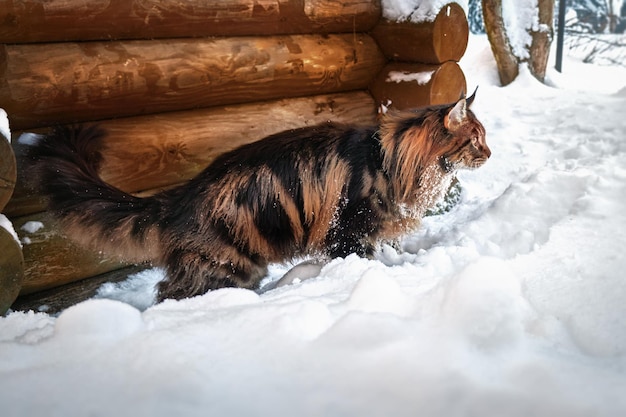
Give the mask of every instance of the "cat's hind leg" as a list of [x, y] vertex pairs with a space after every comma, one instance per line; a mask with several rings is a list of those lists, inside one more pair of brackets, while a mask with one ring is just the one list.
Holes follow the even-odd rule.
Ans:
[[166, 269], [167, 275], [165, 279], [159, 283], [157, 298], [159, 302], [168, 299], [181, 299], [203, 294], [210, 290], [227, 287], [256, 288], [263, 277], [267, 276], [267, 263], [249, 258], [241, 254], [229, 260], [219, 260], [197, 252], [181, 250], [175, 250], [167, 257]]

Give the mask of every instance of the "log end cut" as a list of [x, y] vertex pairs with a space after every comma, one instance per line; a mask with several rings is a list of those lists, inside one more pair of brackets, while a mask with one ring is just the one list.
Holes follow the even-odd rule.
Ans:
[[455, 102], [467, 90], [465, 77], [457, 62], [447, 62], [439, 65], [400, 63], [389, 63], [375, 80], [371, 87], [371, 92], [375, 99], [379, 110], [391, 108], [402, 110], [430, 105], [444, 104]]
[[24, 262], [20, 245], [15, 239], [11, 233], [0, 226], [0, 316], [5, 314], [17, 297], [21, 289], [24, 275]]
[[469, 36], [469, 25], [464, 11], [461, 6], [455, 3], [451, 3], [443, 7], [437, 16], [434, 22], [433, 35], [433, 47], [440, 62], [451, 61], [458, 61], [464, 54], [467, 47]]
[[448, 61], [458, 61], [465, 53], [469, 37], [469, 27], [466, 15], [462, 7], [454, 2], [443, 7], [433, 21], [417, 22], [395, 22], [383, 20], [375, 27], [372, 33], [386, 57], [391, 60], [411, 62], [416, 62], [436, 64]]
[[14, 153], [10, 143], [6, 140], [5, 140], [0, 133], [0, 213], [2, 211], [11, 197], [15, 188], [17, 172], [16, 167], [16, 161]]

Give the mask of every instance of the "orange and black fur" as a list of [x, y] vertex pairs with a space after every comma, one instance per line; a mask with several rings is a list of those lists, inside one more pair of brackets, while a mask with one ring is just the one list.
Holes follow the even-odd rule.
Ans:
[[158, 299], [192, 297], [215, 288], [234, 286], [254, 289], [266, 274], [268, 263], [285, 261], [297, 256], [344, 257], [351, 253], [370, 257], [380, 241], [394, 239], [416, 226], [423, 215], [445, 192], [456, 169], [479, 167], [490, 157], [483, 126], [468, 108], [474, 96], [449, 105], [435, 106], [384, 116], [379, 126], [364, 127], [330, 123], [278, 133], [224, 154], [186, 184], [146, 198], [132, 196], [102, 181], [98, 175], [104, 131], [95, 126], [56, 129], [29, 150], [38, 171], [38, 187], [48, 200], [49, 208], [57, 217], [68, 236], [79, 242], [132, 261], [148, 261], [166, 268], [167, 278], [158, 287]]

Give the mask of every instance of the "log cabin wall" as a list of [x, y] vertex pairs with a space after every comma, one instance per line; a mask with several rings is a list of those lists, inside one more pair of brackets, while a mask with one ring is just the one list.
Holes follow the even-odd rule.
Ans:
[[[456, 62], [466, 49], [468, 29], [465, 14], [458, 4], [445, 5], [434, 21], [421, 24], [390, 22], [381, 17], [381, 1], [363, 0], [344, 2], [333, 0], [187, 0], [60, 0], [34, 1], [0, 0], [0, 106], [8, 112], [13, 134], [13, 148], [17, 157], [17, 181], [13, 195], [3, 211], [11, 220], [23, 243], [24, 277], [20, 294], [25, 295], [104, 273], [124, 266], [105, 255], [79, 248], [61, 236], [37, 195], [27, 189], [28, 163], [21, 158], [22, 150], [17, 138], [24, 132], [43, 132], [52, 125], [81, 122], [98, 122], [109, 131], [101, 174], [104, 180], [126, 191], [141, 195], [189, 180], [220, 153], [279, 131], [331, 120], [342, 122], [374, 123], [381, 103], [399, 108], [454, 101], [465, 88], [465, 79]], [[407, 81], [412, 73], [431, 74], [425, 82]]]

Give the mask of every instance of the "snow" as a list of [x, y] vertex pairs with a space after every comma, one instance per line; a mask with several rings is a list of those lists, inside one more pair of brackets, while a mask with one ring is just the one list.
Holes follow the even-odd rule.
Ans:
[[[175, 416], [291, 416], [626, 416], [626, 256], [626, 168], [623, 163], [626, 152], [626, 68], [602, 67], [567, 58], [562, 74], [549, 70], [549, 87], [538, 83], [525, 69], [513, 84], [501, 88], [486, 37], [472, 35], [462, 65], [470, 86], [481, 85], [472, 108], [486, 126], [492, 157], [483, 168], [459, 174], [462, 191], [459, 203], [447, 213], [426, 218], [422, 228], [402, 241], [403, 252], [385, 245], [372, 261], [351, 256], [320, 266], [310, 264], [289, 284], [258, 293], [242, 289], [221, 289], [188, 300], [154, 303], [154, 285], [164, 274], [159, 268], [144, 271], [119, 284], [105, 284], [95, 298], [65, 310], [57, 317], [45, 313], [13, 312], [0, 320], [0, 400], [3, 416]], [[264, 286], [277, 281], [292, 265], [272, 265]]]
[[42, 135], [30, 132], [26, 132], [21, 134], [18, 138], [18, 143], [23, 145], [30, 146], [35, 146], [42, 137]]
[[21, 226], [21, 230], [22, 230], [28, 233], [35, 233], [44, 228], [44, 224], [42, 222], [38, 221], [28, 221]]
[[[456, 3], [460, 5], [467, 15], [468, 7], [468, 2], [464, 0], [382, 0], [381, 4], [383, 17], [387, 20], [397, 22], [410, 21], [416, 23], [434, 21], [441, 10], [447, 5], [451, 3]], [[449, 7], [446, 13], [450, 13]]]
[[11, 143], [11, 136], [8, 117], [6, 112], [4, 109], [0, 108], [0, 136], [2, 136]]
[[1, 227], [11, 234], [11, 235], [20, 246], [21, 248], [21, 242], [20, 244], [19, 238], [14, 228], [12, 223], [4, 214], [0, 214], [0, 227]]
[[510, 1], [502, 1], [502, 16], [504, 25], [507, 29], [507, 37], [515, 56], [522, 60], [528, 59], [528, 49], [532, 41], [532, 38], [529, 31], [532, 29], [536, 30], [539, 24], [537, 15], [538, 5], [538, 0], [522, 0]]
[[393, 82], [397, 83], [406, 82], [415, 82], [419, 85], [424, 85], [430, 82], [431, 78], [435, 71], [425, 71], [416, 73], [412, 73], [405, 71], [390, 71], [387, 77], [386, 82]]

